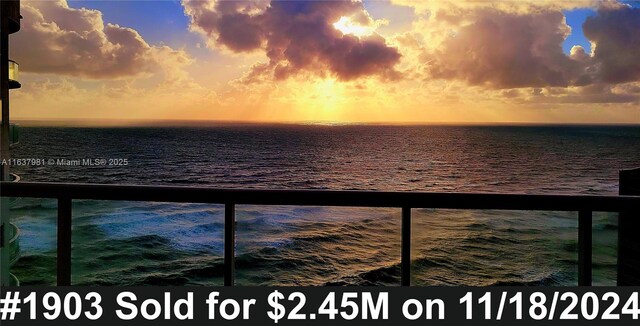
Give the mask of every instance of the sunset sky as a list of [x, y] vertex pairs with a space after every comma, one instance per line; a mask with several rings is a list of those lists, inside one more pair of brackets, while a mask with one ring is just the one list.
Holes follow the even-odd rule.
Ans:
[[640, 123], [640, 2], [592, 1], [413, 1], [409, 0], [363, 1], [194, 1], [106, 1], [22, 0], [22, 30], [11, 37], [11, 58], [20, 64], [22, 89], [12, 92], [12, 119], [82, 119], [98, 121], [122, 120], [216, 120], [273, 122], [480, 123]]

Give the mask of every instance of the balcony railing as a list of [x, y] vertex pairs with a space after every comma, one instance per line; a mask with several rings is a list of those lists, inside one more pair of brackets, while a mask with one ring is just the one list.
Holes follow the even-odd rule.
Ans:
[[440, 193], [405, 192], [292, 190], [215, 189], [211, 188], [191, 187], [79, 184], [47, 183], [22, 183], [0, 182], [0, 193], [6, 197], [57, 198], [57, 285], [71, 285], [71, 275], [72, 199], [93, 200], [225, 204], [224, 243], [224, 285], [234, 286], [235, 270], [235, 205], [268, 205], [370, 207], [396, 207], [402, 210], [401, 237], [401, 285], [410, 286], [411, 246], [411, 208], [454, 209], [478, 209], [540, 211], [578, 211], [578, 284], [585, 286], [591, 285], [592, 277], [592, 211], [640, 213], [640, 197], [632, 196], [545, 195], [496, 194]]

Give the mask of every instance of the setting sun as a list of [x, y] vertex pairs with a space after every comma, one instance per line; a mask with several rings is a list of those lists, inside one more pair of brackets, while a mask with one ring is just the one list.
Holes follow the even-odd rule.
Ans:
[[332, 78], [319, 79], [313, 83], [312, 87], [308, 87], [299, 94], [297, 102], [297, 106], [308, 108], [312, 110], [304, 110], [304, 120], [317, 121], [339, 121], [344, 110], [346, 98], [344, 85]]

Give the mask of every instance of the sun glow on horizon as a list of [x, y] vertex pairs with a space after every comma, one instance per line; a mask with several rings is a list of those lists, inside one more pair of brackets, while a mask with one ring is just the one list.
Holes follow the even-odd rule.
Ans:
[[316, 121], [340, 121], [344, 118], [343, 115], [348, 110], [349, 104], [349, 96], [344, 84], [334, 78], [322, 78], [311, 82], [306, 86], [297, 90], [293, 104], [298, 110], [299, 118], [303, 120]]

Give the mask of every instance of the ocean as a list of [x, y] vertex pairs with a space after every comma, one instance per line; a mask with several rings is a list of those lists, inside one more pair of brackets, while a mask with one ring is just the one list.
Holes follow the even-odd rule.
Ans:
[[[482, 126], [272, 125], [226, 124], [206, 127], [136, 127], [120, 128], [22, 127], [20, 144], [12, 150], [13, 158], [69, 159], [127, 159], [127, 166], [16, 166], [12, 169], [26, 181], [197, 186], [228, 188], [292, 189], [331, 189], [548, 194], [618, 194], [618, 170], [640, 166], [640, 127], [624, 126]], [[378, 208], [291, 207], [238, 206], [237, 211], [237, 285], [400, 285], [400, 209]], [[222, 285], [223, 207], [216, 205], [76, 200], [73, 207], [72, 283], [79, 285]], [[413, 209], [412, 282], [417, 285], [577, 285], [577, 212], [545, 212]], [[56, 204], [54, 200], [22, 198], [12, 203], [11, 219], [20, 229], [21, 259], [12, 269], [23, 285], [55, 284]], [[616, 284], [617, 214], [594, 213], [594, 285]]]

